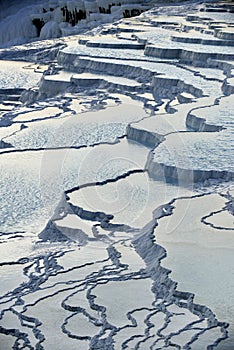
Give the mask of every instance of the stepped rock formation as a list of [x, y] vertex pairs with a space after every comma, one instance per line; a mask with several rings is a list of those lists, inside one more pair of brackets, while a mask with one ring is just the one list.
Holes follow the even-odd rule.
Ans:
[[24, 43], [37, 38], [44, 39], [56, 38], [66, 35], [74, 35], [86, 31], [104, 23], [110, 23], [121, 18], [128, 18], [136, 16], [149, 9], [153, 6], [155, 0], [147, 0], [144, 4], [138, 0], [81, 0], [28, 0], [22, 4], [14, 0], [9, 1], [3, 0], [0, 6], [0, 10], [3, 14], [0, 18], [0, 47]]
[[[24, 36], [22, 45], [10, 46], [15, 36], [9, 37], [0, 51], [0, 195], [0, 267], [1, 275], [0, 298], [0, 349], [97, 350], [141, 349], [232, 350], [234, 346], [233, 277], [234, 226], [233, 151], [234, 57], [234, 4], [227, 1], [159, 3], [154, 7], [150, 2], [143, 5], [135, 1], [98, 1], [50, 1], [41, 7], [38, 0], [37, 12], [25, 11], [35, 31], [32, 37]], [[24, 43], [36, 37], [43, 39]]]

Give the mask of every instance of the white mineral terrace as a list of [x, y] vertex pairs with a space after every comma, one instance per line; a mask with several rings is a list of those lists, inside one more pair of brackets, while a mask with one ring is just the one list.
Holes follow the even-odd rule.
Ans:
[[22, 6], [15, 0], [4, 1], [0, 5], [0, 275], [0, 350], [21, 349], [34, 350], [119, 350], [124, 349], [147, 350], [173, 349], [198, 350], [234, 350], [234, 187], [233, 144], [234, 124], [234, 4], [228, 1], [176, 2], [122, 0], [68, 1], [26, 0]]

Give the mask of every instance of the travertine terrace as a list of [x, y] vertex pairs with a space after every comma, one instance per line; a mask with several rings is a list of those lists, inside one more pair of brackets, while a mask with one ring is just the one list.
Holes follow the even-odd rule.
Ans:
[[[0, 251], [0, 350], [18, 349], [63, 350], [175, 349], [198, 350], [208, 349], [229, 350], [234, 349], [234, 265], [233, 184], [234, 30], [234, 4], [226, 1], [213, 2], [183, 2], [135, 7], [141, 15], [103, 24], [77, 35], [47, 39], [45, 28], [41, 40], [0, 50], [0, 115], [0, 218], [1, 222]], [[105, 3], [102, 8], [102, 15], [107, 15]], [[120, 5], [129, 11], [130, 3]], [[33, 16], [33, 21], [38, 25], [40, 18]]]

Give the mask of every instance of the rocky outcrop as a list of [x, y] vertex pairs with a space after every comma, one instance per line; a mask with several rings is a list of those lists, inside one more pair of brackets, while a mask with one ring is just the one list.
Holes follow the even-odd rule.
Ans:
[[201, 97], [203, 96], [203, 92], [202, 90], [179, 79], [163, 77], [159, 76], [154, 76], [152, 82], [153, 89], [155, 97], [173, 99], [173, 98], [181, 93], [186, 92], [191, 94], [197, 97]]
[[234, 174], [233, 172], [213, 170], [186, 169], [175, 166], [167, 165], [168, 164], [159, 163], [155, 161], [150, 157], [146, 165], [146, 169], [148, 170], [149, 176], [154, 179], [158, 179], [184, 186], [185, 185], [199, 182], [203, 182], [209, 179], [217, 179], [223, 181], [232, 181], [234, 178]]
[[[0, 24], [0, 28], [4, 29], [4, 35], [0, 35], [0, 46], [5, 46], [10, 42], [16, 44], [21, 44], [30, 40], [56, 38], [61, 36], [81, 33], [91, 28], [93, 28], [103, 23], [112, 22], [121, 18], [128, 18], [136, 16], [149, 9], [153, 6], [154, 1], [147, 1], [144, 5], [135, 0], [133, 1], [119, 0], [115, 2], [98, 0], [90, 1], [55, 1], [51, 2], [46, 0], [41, 3], [36, 0], [19, 7], [15, 5], [15, 14], [14, 12], [2, 20]], [[26, 6], [30, 4], [32, 6]], [[7, 12], [5, 8], [6, 15]]]
[[126, 130], [127, 136], [128, 139], [133, 140], [149, 147], [153, 148], [155, 147], [162, 142], [165, 138], [164, 136], [156, 133], [157, 132], [152, 132], [148, 130], [139, 129], [139, 128], [132, 126], [134, 125], [129, 124]]
[[224, 94], [228, 96], [234, 94], [234, 78], [228, 78], [230, 79], [225, 79], [222, 86], [222, 90]]
[[153, 72], [143, 68], [130, 65], [123, 64], [114, 62], [106, 62], [102, 60], [97, 60], [90, 58], [83, 58], [75, 53], [67, 52], [64, 50], [59, 53], [58, 57], [58, 61], [60, 65], [69, 70], [78, 73], [85, 71], [92, 72], [100, 74], [108, 74], [116, 76], [122, 76], [126, 77], [130, 79], [136, 79], [139, 81], [150, 82], [154, 74]]
[[191, 112], [187, 115], [186, 122], [187, 127], [197, 131], [212, 132], [214, 132], [219, 131], [223, 129], [223, 127], [218, 125], [214, 125], [206, 123], [206, 119], [198, 117], [192, 112]]
[[193, 64], [194, 65], [204, 65], [206, 61], [212, 59], [219, 60], [230, 60], [230, 61], [234, 60], [234, 54], [223, 53], [203, 52], [197, 52], [191, 51], [184, 49], [171, 48], [165, 47], [159, 47], [151, 45], [147, 45], [145, 49], [145, 55], [149, 56], [156, 57], [163, 59], [175, 59], [180, 61], [180, 62]]

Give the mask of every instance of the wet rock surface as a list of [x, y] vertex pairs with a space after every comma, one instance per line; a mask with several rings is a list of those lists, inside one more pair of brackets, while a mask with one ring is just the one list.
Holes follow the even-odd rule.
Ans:
[[[233, 276], [234, 225], [233, 220], [233, 109], [234, 93], [233, 86], [234, 56], [233, 33], [233, 3], [182, 3], [165, 6], [161, 4], [139, 16], [104, 25], [82, 35], [38, 42], [1, 50], [0, 70], [3, 77], [0, 94], [0, 257], [1, 284], [0, 289], [0, 343], [2, 349], [116, 349], [207, 349], [230, 350], [234, 347]], [[63, 15], [72, 26], [85, 18], [84, 9], [71, 11], [64, 6]], [[124, 17], [134, 16], [146, 9], [139, 7], [133, 15], [125, 6]], [[99, 12], [108, 15], [110, 8], [103, 2]], [[37, 31], [44, 35], [42, 22], [35, 21]], [[14, 64], [3, 59], [17, 60]], [[10, 66], [14, 67], [11, 73], [7, 73]], [[19, 58], [29, 62], [17, 62]]]

